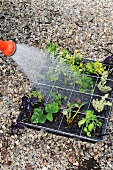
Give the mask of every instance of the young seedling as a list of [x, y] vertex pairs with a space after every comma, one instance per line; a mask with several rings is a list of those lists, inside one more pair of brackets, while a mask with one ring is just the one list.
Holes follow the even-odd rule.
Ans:
[[59, 45], [53, 43], [49, 41], [48, 40], [48, 44], [46, 46], [46, 51], [53, 55], [54, 56], [55, 56], [57, 48], [55, 48]]
[[64, 62], [67, 63], [70, 69], [70, 70], [75, 71], [82, 71], [82, 63], [83, 61], [82, 56], [79, 52], [78, 54], [78, 50], [75, 50], [73, 55], [71, 55], [68, 53], [70, 52], [64, 49], [61, 49], [59, 56], [60, 58], [60, 62]]
[[106, 82], [108, 77], [108, 73], [109, 75], [108, 71], [104, 71], [102, 75], [101, 80], [97, 86], [99, 90], [103, 93], [106, 93], [112, 90], [112, 88], [108, 86], [106, 86]]
[[69, 55], [69, 51], [63, 48], [60, 50], [59, 57], [67, 57], [65, 56]]
[[101, 127], [102, 125], [102, 123], [98, 120], [96, 115], [95, 115], [93, 110], [86, 110], [85, 113], [86, 114], [85, 118], [83, 118], [78, 122], [78, 126], [81, 127], [83, 125], [84, 125], [84, 129], [83, 129], [85, 133], [86, 133], [88, 137], [91, 137], [91, 134], [94, 130], [95, 132], [96, 127]]
[[57, 94], [54, 92], [50, 92], [50, 96], [52, 97], [52, 102], [58, 103], [56, 104], [59, 106], [61, 106], [62, 102], [62, 100], [66, 100], [67, 98], [67, 96], [62, 96], [61, 94]]
[[64, 78], [65, 75], [65, 77], [69, 77], [70, 75], [70, 69], [68, 65], [64, 62], [60, 62], [60, 61], [56, 59], [56, 60], [55, 64], [53, 61], [53, 64], [50, 68], [49, 66], [46, 72], [44, 72], [44, 74], [39, 73], [38, 76], [40, 78], [44, 80], [46, 80], [50, 82], [60, 80], [60, 78], [61, 74]]
[[20, 106], [20, 111], [24, 112], [25, 111], [31, 115], [33, 111], [33, 105], [37, 103], [38, 103], [38, 97], [33, 97], [23, 96], [22, 98], [22, 102]]
[[87, 76], [88, 75], [81, 75], [81, 77], [80, 77], [75, 81], [77, 85], [78, 83], [79, 87], [79, 91], [82, 92], [87, 92], [89, 88], [90, 89], [92, 93], [93, 89], [93, 82], [92, 78]]
[[102, 65], [102, 63], [98, 61], [92, 62], [93, 64], [94, 72], [93, 70], [94, 74], [101, 75], [103, 75], [101, 74], [105, 71], [106, 67]]
[[[71, 124], [74, 119], [79, 112], [82, 106], [86, 104], [88, 102], [82, 102], [79, 100], [76, 101], [76, 102], [72, 104], [68, 103], [68, 108], [63, 110], [62, 112], [66, 117], [68, 126], [70, 124]], [[77, 109], [74, 115], [73, 115], [72, 111], [73, 109]]]
[[52, 97], [51, 102], [50, 104], [46, 104], [45, 110], [48, 114], [47, 113], [47, 118], [49, 121], [53, 121], [53, 115], [51, 114], [56, 113], [59, 111], [62, 104], [62, 100], [66, 100], [67, 97], [65, 95], [64, 98], [61, 94], [57, 94], [54, 92], [50, 92], [50, 96]]
[[51, 123], [53, 120], [53, 113], [57, 113], [58, 112], [60, 108], [57, 103], [53, 102], [54, 103], [46, 104], [45, 110], [47, 113], [47, 118]]
[[37, 97], [39, 99], [36, 101], [41, 102], [42, 102], [42, 101], [44, 97], [44, 96], [41, 92], [35, 91], [31, 91], [33, 92], [29, 93], [28, 97], [29, 95], [29, 98]]
[[52, 103], [46, 104], [45, 109], [45, 110], [47, 113], [47, 118], [51, 123], [53, 120], [53, 113], [58, 113], [58, 111], [59, 111], [62, 104], [62, 100], [64, 99], [65, 101], [67, 97], [65, 95], [64, 98], [61, 94], [57, 94], [53, 92], [50, 92], [50, 96], [52, 97], [51, 102]]
[[[98, 61], [92, 62], [88, 62], [84, 64], [83, 61], [82, 55], [77, 51], [79, 50], [75, 50], [73, 55], [70, 55], [68, 50], [67, 50], [63, 48], [62, 48], [58, 54], [58, 56], [56, 57], [60, 58], [60, 62], [62, 63], [63, 62], [67, 63], [70, 68], [70, 70], [74, 71], [78, 71], [79, 70], [80, 72], [84, 72], [84, 71], [88, 74], [94, 73], [92, 74], [103, 75], [101, 74], [105, 71], [106, 67], [102, 65], [102, 63]], [[58, 45], [53, 43], [49, 41], [48, 42], [48, 43], [46, 47], [46, 49], [49, 53], [54, 55], [55, 56], [57, 52], [57, 47]]]
[[74, 64], [79, 66], [83, 61], [82, 53], [81, 55], [78, 51], [79, 50], [75, 50], [74, 53], [73, 58], [75, 59], [75, 63]]
[[35, 124], [36, 123], [44, 123], [46, 121], [47, 117], [47, 116], [43, 114], [43, 110], [39, 108], [35, 108], [34, 111], [34, 113], [31, 118], [31, 122]]
[[34, 123], [46, 123], [44, 122], [48, 119], [51, 123], [53, 120], [53, 113], [57, 113], [58, 112], [60, 108], [59, 107], [56, 103], [49, 103], [51, 104], [47, 104], [45, 107], [45, 110], [47, 114], [46, 113], [45, 115], [43, 110], [39, 108], [35, 108], [34, 111], [34, 113], [31, 118], [31, 122]]
[[101, 100], [95, 99], [93, 99], [92, 104], [96, 111], [100, 113], [101, 112], [102, 112], [105, 106], [105, 105], [112, 106], [112, 103], [108, 101], [106, 101], [106, 97], [107, 99], [109, 94], [105, 94], [105, 96], [103, 96], [102, 95]]
[[102, 75], [103, 72], [105, 71], [106, 67], [102, 65], [103, 64], [98, 61], [94, 62], [88, 62], [85, 64], [84, 65], [85, 69], [84, 67], [86, 73], [88, 74], [93, 73], [93, 74]]
[[53, 115], [54, 113], [58, 113], [58, 112], [60, 109], [62, 102], [63, 99], [66, 100], [66, 96], [63, 97], [61, 94], [55, 94], [54, 92], [50, 92], [50, 95], [52, 98], [50, 103], [47, 103], [43, 109], [39, 108], [35, 108], [34, 111], [34, 113], [31, 118], [31, 122], [34, 123], [45, 123], [46, 120], [49, 120], [51, 123], [53, 120]]

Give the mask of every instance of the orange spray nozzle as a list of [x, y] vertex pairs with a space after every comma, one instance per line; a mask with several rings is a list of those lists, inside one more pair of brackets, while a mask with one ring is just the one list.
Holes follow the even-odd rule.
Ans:
[[0, 49], [5, 56], [11, 56], [15, 51], [16, 47], [15, 43], [10, 40], [6, 41], [0, 40]]

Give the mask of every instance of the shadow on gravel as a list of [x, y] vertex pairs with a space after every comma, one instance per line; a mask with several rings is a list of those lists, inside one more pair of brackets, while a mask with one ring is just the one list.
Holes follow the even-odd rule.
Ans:
[[78, 159], [78, 156], [73, 152], [72, 152], [68, 154], [69, 168], [66, 168], [66, 170], [101, 170], [101, 168], [99, 164], [93, 157], [91, 158], [88, 159], [90, 160], [83, 160], [82, 156], [81, 158], [80, 156], [78, 161], [77, 157]]
[[95, 160], [93, 159], [95, 158], [90, 158], [89, 160], [85, 160], [78, 166], [78, 170], [101, 170], [101, 169], [98, 162]]

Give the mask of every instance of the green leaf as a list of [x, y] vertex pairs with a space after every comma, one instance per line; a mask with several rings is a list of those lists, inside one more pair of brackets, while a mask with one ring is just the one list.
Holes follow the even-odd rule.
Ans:
[[87, 102], [83, 102], [79, 105], [82, 106], [84, 105], [87, 104]]
[[64, 96], [64, 100], [68, 99], [67, 98], [67, 96]]
[[85, 114], [86, 112], [86, 118], [88, 118], [92, 116], [92, 114], [91, 110], [86, 110]]
[[52, 113], [48, 113], [47, 115], [47, 119], [51, 122], [53, 121], [53, 117]]
[[92, 121], [97, 119], [97, 116], [95, 115], [94, 114], [91, 118]]
[[34, 114], [39, 115], [43, 115], [43, 110], [39, 108], [35, 108], [34, 110]]
[[87, 132], [87, 128], [85, 126], [84, 128], [84, 132]]
[[102, 125], [102, 122], [98, 122], [96, 125], [99, 127], [103, 126]]
[[88, 127], [88, 131], [90, 131], [91, 132], [94, 128], [94, 123], [92, 123], [94, 122], [90, 123]]
[[69, 51], [63, 48], [62, 48], [60, 52], [60, 55], [64, 57], [69, 54]]
[[31, 118], [31, 122], [34, 123], [39, 123], [39, 120], [40, 118], [43, 114], [43, 110], [39, 108], [35, 108], [34, 111], [34, 113]]
[[78, 126], [81, 127], [81, 124], [82, 126], [85, 122], [86, 121], [85, 118], [83, 118], [78, 122]]
[[35, 116], [37, 115], [32, 115], [31, 120], [32, 123], [39, 123], [39, 117]]
[[87, 132], [87, 136], [91, 137], [91, 133], [89, 132]]
[[48, 40], [48, 44], [46, 46], [46, 51], [51, 52], [49, 53], [55, 54], [56, 52], [56, 48], [58, 45], [53, 43], [49, 41]]
[[49, 92], [50, 96], [54, 97], [53, 96], [55, 95], [54, 92], [50, 92], [50, 94]]
[[90, 121], [90, 119], [86, 119], [86, 126], [87, 128]]
[[79, 105], [78, 103], [74, 103], [72, 106], [73, 108], [76, 107], [77, 107], [78, 109]]
[[45, 122], [47, 118], [47, 116], [46, 115], [42, 115], [39, 119], [39, 123], [43, 123], [41, 124], [45, 123]]
[[55, 103], [50, 103], [52, 104], [47, 104], [45, 108], [45, 111], [49, 113], [57, 113], [59, 110], [59, 108], [57, 104]]
[[29, 95], [30, 99], [32, 97], [38, 97], [38, 102], [41, 102], [44, 96], [43, 97], [42, 93], [34, 90], [35, 91], [32, 91]]
[[65, 115], [69, 114], [68, 113], [67, 109], [65, 109], [61, 112]]

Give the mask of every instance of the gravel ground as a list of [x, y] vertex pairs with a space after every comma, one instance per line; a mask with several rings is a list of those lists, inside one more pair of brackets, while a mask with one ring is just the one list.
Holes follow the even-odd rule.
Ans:
[[[6, 40], [11, 39], [17, 43], [24, 43], [35, 46], [41, 49], [44, 49], [46, 44], [46, 40], [49, 39], [72, 52], [77, 49], [82, 53], [84, 57], [103, 60], [109, 53], [101, 48], [103, 47], [113, 51], [113, 46], [109, 44], [113, 41], [113, 0], [75, 0], [53, 0], [39, 0], [35, 1], [21, 0], [10, 1], [2, 0], [0, 3], [0, 39]], [[7, 58], [4, 56], [0, 59], [1, 67], [1, 85], [0, 94], [1, 100], [0, 104], [1, 108], [0, 121], [1, 119], [0, 136], [2, 140], [0, 145], [1, 149], [1, 170], [75, 170], [89, 170], [93, 169], [112, 170], [113, 162], [113, 136], [110, 135], [105, 137], [104, 141], [93, 144], [75, 139], [59, 136], [45, 132], [32, 130], [27, 128], [20, 130], [18, 135], [10, 136], [10, 132], [9, 128], [12, 122], [15, 121], [19, 113], [19, 105], [21, 101], [21, 97], [30, 91], [31, 85], [29, 81], [11, 58]], [[113, 131], [113, 112], [112, 112], [107, 130], [109, 132]]]

